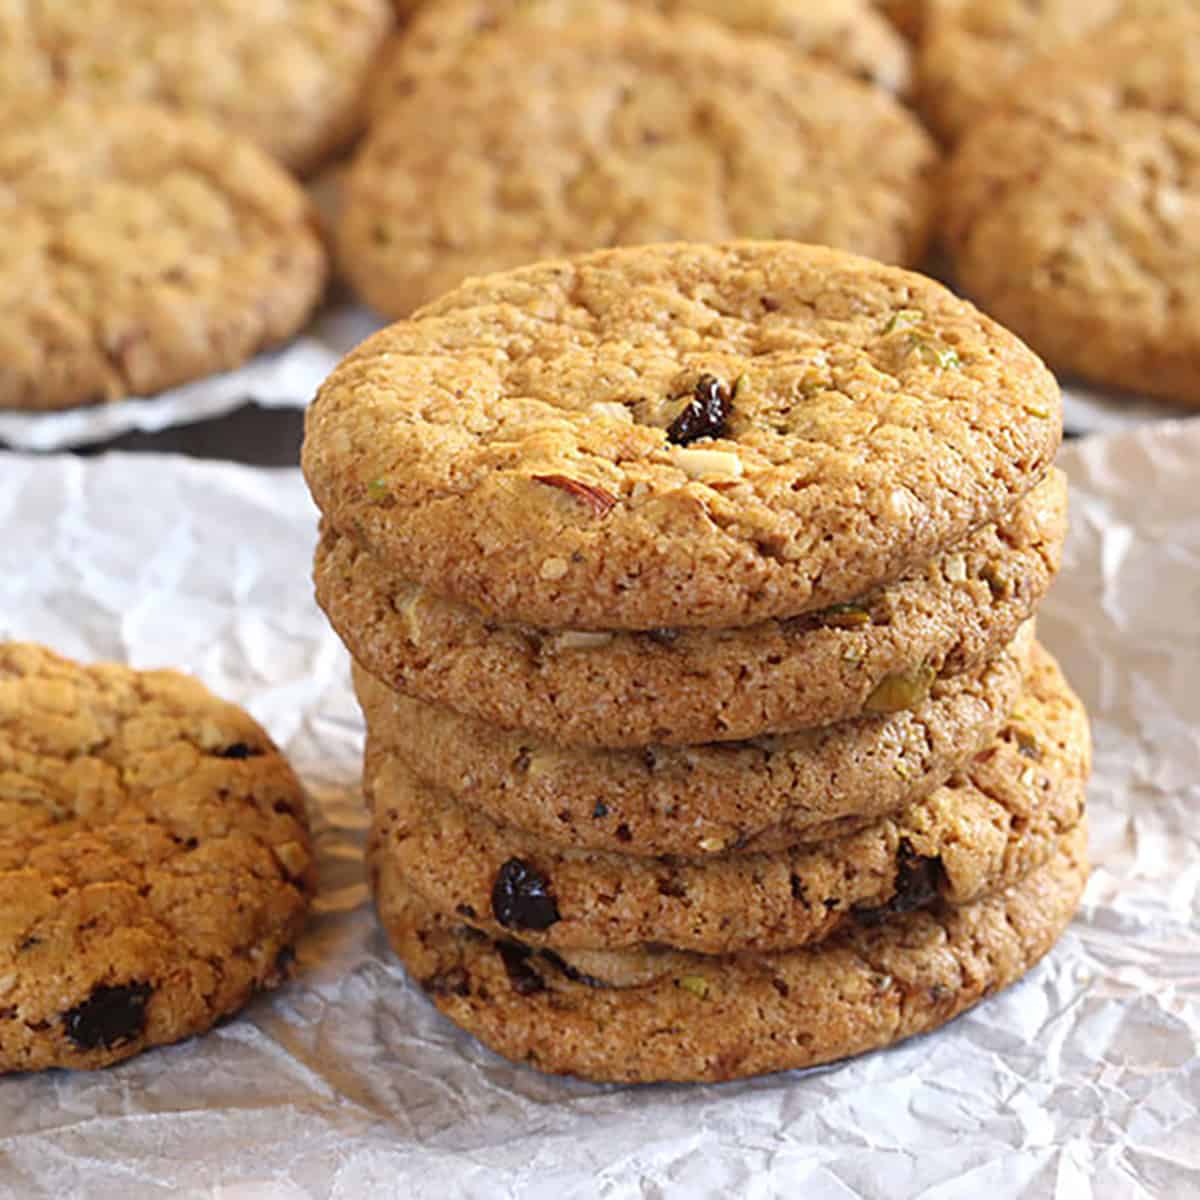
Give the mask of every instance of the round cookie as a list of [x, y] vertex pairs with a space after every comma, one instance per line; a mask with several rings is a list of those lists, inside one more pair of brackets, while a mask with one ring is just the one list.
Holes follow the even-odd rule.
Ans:
[[947, 237], [961, 284], [996, 316], [1022, 335], [1061, 372], [1187, 406], [1200, 407], [1200, 141], [1200, 16], [1171, 21], [1112, 25], [1052, 62], [1028, 68], [1011, 98], [965, 138], [953, 163], [948, 190]]
[[477, 807], [499, 822], [529, 831], [548, 849], [583, 849], [650, 856], [675, 855], [696, 859], [733, 849], [755, 851], [823, 841], [849, 832], [911, 804], [945, 782], [998, 735], [1022, 693], [1035, 632], [1030, 621], [1011, 645], [982, 668], [935, 683], [927, 700], [911, 710], [751, 741], [694, 746], [601, 750], [563, 748], [520, 731], [510, 731], [393, 693], [356, 665], [353, 675], [370, 737], [382, 754], [397, 756], [427, 785]]
[[700, 861], [547, 848], [538, 838], [424, 785], [400, 759], [368, 739], [364, 787], [375, 817], [376, 856], [390, 856], [408, 885], [437, 911], [457, 915], [495, 938], [513, 937], [551, 949], [629, 949], [652, 943], [708, 954], [786, 950], [824, 939], [849, 919], [875, 919], [927, 905], [939, 896], [945, 903], [964, 904], [1004, 889], [1049, 859], [1061, 837], [1082, 819], [1091, 756], [1086, 713], [1044, 651], [1033, 673], [1029, 693], [1000, 734], [962, 774], [894, 815], [831, 842], [758, 853], [734, 852]]
[[1035, 611], [1057, 572], [1066, 526], [1066, 485], [1056, 471], [998, 525], [987, 526], [922, 570], [853, 603], [786, 621], [769, 621], [738, 630], [661, 630], [644, 633], [592, 633], [497, 625], [421, 590], [394, 582], [349, 539], [324, 536], [318, 546], [315, 572], [317, 599], [358, 662], [389, 687], [508, 729], [520, 729], [564, 745], [636, 747], [734, 741], [917, 706], [938, 678], [969, 670], [995, 655]]
[[916, 119], [887, 94], [792, 52], [774, 40], [735, 34], [712, 21], [631, 11], [624, 21], [541, 31], [533, 54], [521, 22], [499, 28], [454, 66], [423, 79], [420, 87], [389, 105], [385, 119], [375, 121], [348, 174], [337, 240], [342, 268], [364, 299], [381, 312], [399, 318], [475, 275], [602, 247], [682, 240], [709, 242], [733, 238], [786, 238], [828, 244], [890, 262], [917, 263], [928, 245], [935, 207], [936, 148]]
[[310, 171], [344, 145], [360, 124], [363, 90], [372, 64], [393, 23], [389, 0], [260, 0], [71, 0], [65, 3], [35, 0], [0, 11], [0, 113], [18, 103], [50, 112], [66, 99], [100, 107], [116, 102], [152, 102], [205, 115], [253, 141], [295, 170]]
[[620, 25], [631, 12], [650, 11], [669, 16], [689, 14], [708, 17], [741, 32], [775, 37], [805, 55], [899, 95], [908, 93], [910, 82], [910, 55], [904, 41], [865, 0], [672, 0], [536, 0], [447, 0], [424, 8], [391, 43], [371, 85], [370, 109], [380, 119], [395, 102], [415, 89], [422, 79], [453, 67], [483, 36], [520, 21], [529, 40], [545, 36], [546, 30], [563, 29], [585, 22]]
[[327, 266], [309, 199], [281, 168], [250, 143], [201, 119], [151, 107], [63, 102], [49, 112], [0, 121], [0, 408], [50, 410], [152, 393], [241, 364], [261, 349], [287, 338], [305, 323], [323, 293]]
[[275, 986], [285, 978], [314, 888], [314, 868], [301, 785], [261, 728], [243, 712], [215, 698], [196, 681], [169, 671], [138, 672], [112, 665], [83, 667], [30, 644], [0, 643], [0, 1068], [0, 1072], [109, 1066], [142, 1050], [203, 1032], [244, 1005], [257, 989]]
[[1087, 881], [1086, 830], [1080, 825], [1051, 861], [1003, 894], [964, 907], [938, 906], [844, 933], [816, 946], [769, 955], [716, 958], [694, 955], [667, 955], [670, 973], [656, 977], [654, 955], [644, 952], [608, 956], [616, 975], [647, 973], [650, 981], [614, 987], [572, 965], [568, 958], [507, 940], [498, 942], [424, 907], [386, 858], [373, 860], [377, 907], [393, 947], [409, 972], [444, 1014], [498, 1053], [546, 1072], [619, 1082], [718, 1081], [814, 1065], [876, 1049], [938, 1027], [1025, 973], [1045, 954], [1070, 922]]
[[1026, 88], [1013, 85], [1017, 76], [1026, 65], [1042, 60], [1050, 77], [1066, 56], [1078, 42], [1115, 19], [1127, 17], [1150, 23], [1200, 9], [1198, 0], [1037, 0], [956, 0], [925, 6], [925, 37], [919, 60], [919, 87], [922, 112], [934, 129], [948, 142], [956, 142], [985, 118], [990, 109], [1011, 95], [1029, 95]]
[[394, 573], [500, 620], [571, 629], [731, 628], [844, 603], [921, 565], [1011, 509], [1048, 471], [1061, 437], [1061, 400], [1054, 379], [1030, 350], [970, 305], [927, 278], [828, 249], [788, 243], [739, 243], [720, 246], [668, 245], [609, 251], [477, 280], [367, 340], [330, 375], [307, 414], [303, 464], [312, 494], [334, 528], [352, 534]]

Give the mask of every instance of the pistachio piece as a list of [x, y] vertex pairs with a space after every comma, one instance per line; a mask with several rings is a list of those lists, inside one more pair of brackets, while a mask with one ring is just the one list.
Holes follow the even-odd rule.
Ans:
[[932, 666], [923, 663], [911, 669], [888, 674], [877, 684], [864, 705], [864, 711], [872, 713], [889, 713], [910, 709], [923, 702], [928, 696], [937, 674]]
[[705, 999], [709, 991], [709, 983], [704, 977], [693, 975], [688, 975], [680, 978], [676, 981], [678, 987], [701, 999]]
[[851, 629], [858, 628], [871, 624], [871, 618], [869, 612], [865, 609], [853, 604], [840, 604], [831, 607], [817, 614], [817, 618], [824, 627], [843, 629]]

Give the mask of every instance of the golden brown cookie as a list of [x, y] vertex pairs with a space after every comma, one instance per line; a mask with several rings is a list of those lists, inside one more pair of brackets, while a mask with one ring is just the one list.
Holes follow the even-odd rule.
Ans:
[[766, 955], [710, 956], [647, 952], [585, 956], [533, 950], [519, 941], [495, 940], [423, 906], [385, 855], [372, 861], [380, 917], [399, 959], [443, 1013], [501, 1055], [547, 1072], [622, 1082], [717, 1081], [814, 1065], [872, 1050], [939, 1027], [985, 997], [1019, 979], [1051, 948], [1076, 911], [1087, 877], [1086, 829], [1082, 826], [1065, 838], [1055, 858], [1004, 893], [960, 908], [940, 905], [846, 931], [816, 946]]
[[660, 745], [620, 750], [566, 748], [523, 732], [506, 730], [391, 692], [356, 665], [355, 684], [371, 738], [383, 754], [396, 756], [426, 783], [486, 812], [496, 821], [530, 831], [546, 848], [702, 858], [735, 848], [756, 851], [820, 841], [845, 834], [907, 806], [944, 783], [999, 734], [1023, 690], [1034, 635], [1031, 621], [1010, 646], [984, 667], [935, 683], [927, 700], [916, 708], [786, 735], [765, 736], [744, 742], [670, 747]]
[[204, 1031], [242, 1007], [256, 991], [285, 979], [315, 886], [303, 791], [289, 767], [260, 727], [244, 712], [215, 698], [195, 681], [170, 671], [137, 672], [115, 665], [79, 666], [32, 644], [0, 644], [0, 1072], [62, 1067], [97, 1068]]
[[962, 286], [1000, 320], [1023, 336], [1058, 370], [1099, 384], [1200, 408], [1200, 47], [1200, 15], [1169, 21], [1111, 25], [1070, 51], [1023, 73], [1011, 99], [966, 136], [953, 163], [948, 190], [947, 238]]
[[629, 14], [648, 11], [668, 16], [704, 16], [744, 33], [771, 36], [811, 58], [897, 94], [907, 94], [910, 84], [910, 55], [903, 41], [864, 0], [537, 0], [446, 0], [425, 6], [391, 43], [371, 84], [370, 110], [379, 118], [423, 79], [454, 66], [478, 41], [500, 28], [520, 21], [527, 45], [534, 45], [548, 30], [560, 30], [584, 23], [620, 25]]
[[308, 412], [303, 460], [308, 485], [333, 528], [356, 539], [391, 573], [499, 620], [575, 630], [743, 626], [845, 603], [919, 568], [1009, 511], [1047, 473], [1061, 436], [1061, 404], [1056, 383], [1034, 354], [977, 310], [927, 278], [828, 249], [788, 243], [739, 242], [714, 247], [680, 244], [603, 252], [477, 280], [362, 343], [329, 377]]
[[923, 37], [927, 11], [931, 6], [931, 0], [874, 0], [875, 6], [912, 42], [919, 43]]
[[888, 94], [795, 54], [772, 41], [733, 33], [708, 20], [636, 12], [622, 22], [540, 32], [534, 53], [520, 23], [494, 31], [457, 65], [428, 78], [374, 123], [348, 174], [337, 242], [344, 271], [364, 298], [382, 313], [401, 317], [472, 276], [602, 247], [686, 239], [705, 242], [736, 238], [787, 238], [829, 244], [891, 262], [919, 263], [932, 230], [937, 152], [920, 124]]
[[[344, 145], [360, 124], [367, 75], [393, 23], [388, 0], [32, 0], [0, 9], [0, 113], [19, 103], [52, 112], [64, 99], [99, 108], [118, 102], [150, 102], [206, 116], [251, 140], [295, 170], [310, 171]], [[144, 144], [151, 147], [153, 130], [146, 130]]]
[[1004, 889], [1052, 858], [1059, 840], [1082, 819], [1091, 754], [1086, 714], [1048, 654], [1041, 653], [1026, 697], [995, 740], [957, 777], [890, 817], [832, 841], [764, 852], [733, 851], [704, 861], [548, 848], [534, 835], [506, 824], [421, 782], [399, 758], [368, 739], [364, 785], [375, 815], [375, 860], [390, 859], [407, 884], [435, 910], [461, 918], [495, 938], [516, 937], [531, 945], [559, 950], [626, 950], [652, 943], [707, 954], [780, 951], [823, 940], [849, 920], [878, 920], [941, 900], [959, 906]]
[[260, 350], [286, 339], [305, 323], [324, 291], [326, 260], [309, 199], [281, 168], [249, 142], [199, 118], [155, 108], [72, 101], [17, 119], [0, 118], [0, 408], [50, 410], [152, 393], [240, 365]]
[[937, 678], [968, 671], [995, 655], [1035, 611], [1057, 572], [1066, 526], [1066, 481], [1057, 471], [998, 525], [987, 526], [922, 570], [847, 605], [784, 621], [766, 621], [744, 629], [594, 633], [497, 624], [391, 578], [349, 539], [325, 536], [318, 547], [315, 571], [317, 598], [357, 661], [389, 687], [508, 729], [518, 729], [564, 745], [626, 747], [732, 741], [913, 707], [924, 701]]
[[947, 142], [956, 142], [985, 118], [991, 108], [1011, 94], [1028, 94], [1024, 86], [1014, 87], [1014, 80], [1026, 65], [1044, 59], [1048, 75], [1076, 43], [1115, 19], [1129, 18], [1150, 24], [1200, 9], [1197, 0], [1031, 0], [943, 0], [926, 4], [924, 41], [919, 60], [919, 86], [921, 109], [929, 122]]

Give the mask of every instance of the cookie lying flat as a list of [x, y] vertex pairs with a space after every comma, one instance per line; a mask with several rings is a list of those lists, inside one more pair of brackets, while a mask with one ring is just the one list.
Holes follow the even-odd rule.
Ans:
[[0, 1072], [62, 1067], [97, 1068], [206, 1030], [243, 1006], [257, 989], [277, 985], [286, 975], [314, 888], [314, 870], [301, 786], [258, 724], [190, 679], [168, 671], [138, 672], [117, 666], [82, 667], [35, 646], [0, 642]]
[[65, 98], [95, 107], [115, 102], [148, 101], [203, 115], [252, 140], [293, 169], [309, 171], [343, 145], [358, 127], [367, 74], [393, 22], [388, 0], [209, 0], [188, 4], [177, 0], [32, 0], [0, 11], [0, 113], [20, 102], [49, 112]]
[[710, 954], [790, 949], [823, 939], [853, 916], [911, 911], [938, 898], [961, 905], [1006, 888], [1052, 857], [1057, 842], [1082, 819], [1090, 757], [1087, 717], [1049, 656], [1041, 654], [1026, 697], [1000, 734], [961, 775], [883, 821], [831, 842], [765, 853], [733, 852], [701, 862], [545, 847], [535, 836], [427, 787], [399, 759], [368, 739], [364, 785], [375, 815], [376, 858], [391, 857], [405, 880], [434, 910], [459, 916], [490, 935], [557, 949], [627, 949], [651, 943]]
[[631, 12], [625, 21], [540, 32], [534, 53], [520, 23], [494, 32], [455, 67], [426, 79], [376, 121], [350, 169], [337, 241], [343, 269], [364, 298], [383, 314], [403, 316], [471, 276], [597, 248], [684, 239], [790, 238], [833, 245], [890, 262], [920, 262], [932, 230], [936, 150], [920, 124], [890, 96], [774, 44], [728, 31], [712, 21]]
[[1058, 369], [1100, 384], [1200, 407], [1200, 137], [1200, 16], [1168, 22], [1112, 25], [1072, 51], [1023, 74], [1013, 97], [965, 139], [954, 162], [948, 190], [947, 237], [962, 285], [998, 318], [1023, 335]]
[[1013, 82], [1025, 66], [1042, 59], [1050, 76], [1055, 72], [1049, 60], [1059, 63], [1075, 44], [1113, 20], [1126, 17], [1152, 22], [1200, 9], [1196, 0], [1037, 0], [956, 0], [950, 3], [929, 3], [925, 15], [925, 38], [919, 61], [920, 107], [932, 126], [949, 142], [957, 141], [987, 116], [988, 110], [1011, 94], [1030, 94], [1025, 86], [1015, 87]]
[[152, 393], [242, 364], [255, 353], [290, 336], [305, 323], [323, 292], [327, 263], [308, 198], [280, 167], [249, 143], [203, 120], [159, 109], [71, 102], [16, 120], [0, 118], [0, 408], [50, 410]]
[[381, 119], [393, 103], [413, 90], [422, 79], [454, 66], [481, 38], [516, 21], [521, 23], [528, 42], [544, 36], [547, 29], [562, 29], [584, 22], [619, 25], [631, 12], [650, 11], [670, 16], [691, 14], [708, 17], [741, 32], [777, 37], [791, 48], [853, 76], [901, 95], [908, 93], [910, 82], [909, 52], [903, 41], [864, 0], [662, 0], [539, 0], [446, 0], [427, 6], [394, 38], [371, 85], [370, 110]]
[[465, 607], [448, 604], [419, 589], [396, 584], [348, 539], [324, 537], [318, 547], [315, 572], [317, 597], [337, 632], [363, 667], [391, 687], [508, 729], [520, 729], [564, 745], [603, 746], [688, 745], [787, 732], [868, 714], [913, 707], [924, 700], [936, 679], [976, 667], [1007, 645], [1038, 606], [1057, 572], [1066, 526], [1066, 480], [1056, 471], [997, 526], [987, 526], [924, 569], [848, 605], [786, 621], [768, 621], [740, 630], [660, 630], [647, 633], [590, 633], [495, 625]]
[[846, 603], [919, 567], [1005, 513], [1046, 475], [1061, 437], [1061, 401], [1053, 378], [1029, 350], [977, 310], [929, 279], [832, 250], [787, 243], [740, 243], [717, 246], [674, 245], [610, 251], [477, 280], [367, 340], [333, 372], [308, 410], [303, 460], [308, 485], [333, 528], [355, 536], [389, 571], [500, 620], [571, 629], [728, 628]]
[[670, 974], [656, 978], [652, 954], [609, 955], [615, 975], [649, 973], [650, 981], [626, 987], [605, 986], [565, 960], [508, 940], [500, 943], [424, 907], [385, 858], [373, 859], [379, 914], [397, 955], [443, 1013], [501, 1055], [548, 1072], [622, 1082], [717, 1081], [814, 1065], [876, 1049], [936, 1028], [1025, 973], [1049, 950], [1073, 917], [1086, 881], [1086, 833], [1082, 826], [1066, 838], [1056, 858], [1005, 893], [964, 907], [940, 906], [895, 917], [871, 928], [853, 929], [815, 947], [769, 955], [722, 958], [669, 954]]
[[429, 786], [464, 800], [500, 822], [530, 831], [548, 848], [701, 858], [735, 848], [753, 851], [821, 841], [853, 831], [907, 805], [941, 785], [998, 735], [1023, 690], [1033, 639], [1031, 622], [1007, 649], [981, 669], [936, 682], [928, 699], [912, 710], [747, 742], [618, 750], [567, 749], [516, 730], [512, 732], [391, 692], [356, 665], [355, 685], [371, 737], [382, 753], [396, 756]]

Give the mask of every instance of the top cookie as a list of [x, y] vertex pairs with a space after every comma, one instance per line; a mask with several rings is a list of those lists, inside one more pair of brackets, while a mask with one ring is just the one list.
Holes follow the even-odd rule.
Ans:
[[1007, 95], [1018, 72], [1029, 63], [1057, 54], [1116, 18], [1133, 17], [1146, 21], [1172, 17], [1188, 10], [1200, 11], [1198, 0], [1040, 0], [1035, 5], [1026, 0], [956, 0], [952, 3], [927, 4], [924, 21], [925, 37], [919, 61], [919, 87], [922, 110], [932, 126], [949, 142], [957, 141]]
[[988, 311], [1029, 340], [1057, 368], [1097, 382], [1200, 407], [1200, 27], [1200, 14], [1161, 22], [1124, 22], [1106, 27], [1068, 53], [1027, 69], [1010, 99], [964, 139], [950, 173], [947, 234], [961, 283]]
[[201, 118], [143, 105], [110, 105], [71, 100], [40, 115], [0, 116], [0, 408], [55, 409], [153, 392], [234, 366], [301, 327], [323, 293], [327, 260], [306, 193], [279, 166], [249, 142]]
[[398, 98], [410, 93], [424, 77], [451, 68], [482, 37], [505, 25], [522, 22], [528, 39], [542, 37], [546, 29], [561, 29], [583, 22], [621, 24], [632, 11], [655, 11], [666, 15], [691, 14], [707, 16], [741, 32], [773, 36], [801, 52], [856, 77], [903, 96], [910, 87], [910, 54], [903, 40], [865, 0], [603, 0], [444, 0], [423, 8], [393, 41], [371, 87], [370, 109], [381, 118]]
[[1010, 508], [1047, 472], [1061, 436], [1060, 400], [1054, 379], [1022, 343], [946, 289], [924, 277], [825, 248], [744, 241], [717, 246], [671, 245], [608, 251], [477, 280], [365, 342], [334, 371], [309, 409], [303, 459], [309, 486], [326, 516], [404, 578], [502, 619], [558, 628], [647, 629], [666, 626], [735, 626], [843, 603], [927, 560]]
[[53, 1067], [96, 1068], [201, 1031], [240, 1007], [257, 988], [275, 985], [284, 977], [314, 889], [313, 861], [300, 784], [264, 732], [244, 712], [215, 698], [195, 681], [170, 671], [137, 672], [117, 665], [82, 667], [34, 645], [0, 643], [0, 1072]]
[[932, 228], [936, 150], [920, 124], [890, 96], [786, 50], [775, 40], [735, 34], [708, 20], [629, 12], [625, 20], [543, 31], [532, 41], [519, 20], [492, 33], [454, 67], [427, 78], [377, 122], [349, 172], [337, 241], [343, 268], [365, 299], [381, 312], [400, 317], [471, 276], [607, 246], [740, 237], [785, 238], [824, 243], [892, 262], [913, 263], [922, 257]]
[[0, 111], [27, 100], [48, 111], [65, 96], [93, 104], [117, 101], [150, 101], [205, 114], [253, 140], [294, 169], [309, 171], [342, 145], [358, 128], [367, 73], [393, 21], [389, 0], [215, 0], [183, 3], [178, 0], [32, 0], [0, 8]]

